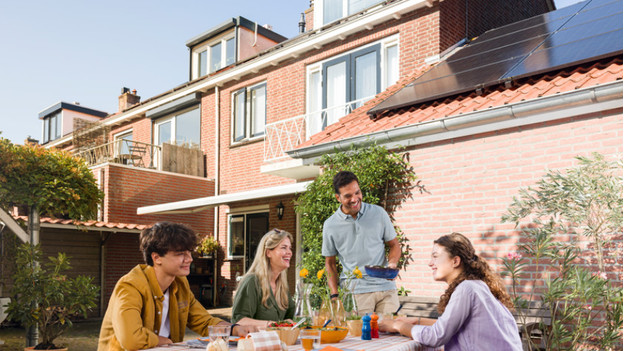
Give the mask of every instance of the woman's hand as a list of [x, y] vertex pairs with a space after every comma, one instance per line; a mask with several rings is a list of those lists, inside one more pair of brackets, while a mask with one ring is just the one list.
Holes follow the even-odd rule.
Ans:
[[249, 333], [254, 332], [258, 332], [258, 328], [256, 326], [250, 325], [239, 325], [241, 324], [234, 326], [232, 330], [232, 335], [241, 336], [245, 336]]
[[389, 319], [383, 319], [378, 322], [378, 324], [379, 330], [383, 332], [394, 333], [398, 332], [398, 331], [395, 327], [395, 320], [391, 319], [387, 318]]

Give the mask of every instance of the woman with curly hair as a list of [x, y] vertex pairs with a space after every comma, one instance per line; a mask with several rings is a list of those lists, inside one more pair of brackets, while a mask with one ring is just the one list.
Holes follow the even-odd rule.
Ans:
[[412, 338], [421, 344], [432, 347], [444, 345], [445, 351], [462, 350], [522, 350], [522, 345], [515, 320], [510, 311], [513, 307], [511, 300], [504, 287], [501, 278], [493, 272], [486, 261], [475, 253], [473, 246], [465, 236], [459, 233], [454, 233], [440, 237], [435, 241], [429, 266], [433, 271], [433, 280], [446, 282], [449, 286], [439, 300], [438, 309], [441, 315], [438, 319], [400, 318], [396, 320], [384, 319], [378, 323], [381, 331], [397, 332]]
[[293, 320], [295, 305], [289, 292], [287, 280], [287, 270], [293, 255], [292, 248], [293, 237], [289, 232], [278, 229], [273, 229], [264, 235], [260, 241], [253, 262], [248, 271], [241, 279], [234, 301], [232, 312], [232, 321], [235, 323], [254, 326], [260, 328], [265, 328], [272, 322], [284, 320]]

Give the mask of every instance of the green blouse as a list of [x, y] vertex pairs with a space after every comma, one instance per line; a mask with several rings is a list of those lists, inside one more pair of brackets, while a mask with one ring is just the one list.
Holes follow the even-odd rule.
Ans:
[[232, 322], [236, 323], [241, 319], [245, 317], [260, 320], [266, 320], [277, 321], [287, 319], [292, 319], [294, 315], [295, 305], [290, 293], [288, 297], [289, 304], [287, 310], [281, 310], [278, 306], [272, 291], [270, 296], [267, 302], [268, 308], [262, 304], [262, 292], [259, 283], [258, 278], [252, 274], [242, 280], [238, 288], [234, 301], [232, 312]]

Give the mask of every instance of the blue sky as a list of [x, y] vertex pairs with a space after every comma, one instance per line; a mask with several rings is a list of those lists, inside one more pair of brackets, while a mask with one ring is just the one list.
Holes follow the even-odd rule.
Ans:
[[[77, 102], [84, 106], [112, 113], [117, 111], [117, 99], [122, 87], [136, 89], [143, 100], [164, 92], [188, 80], [188, 50], [185, 44], [187, 40], [233, 17], [243, 16], [262, 25], [270, 23], [275, 31], [289, 38], [297, 35], [300, 13], [309, 7], [309, 0], [273, 0], [269, 1], [237, 0], [227, 1], [205, 0], [160, 1], [138, 0], [127, 1], [41, 0], [8, 1], [3, 0], [0, 4], [0, 43], [3, 51], [0, 57], [0, 136], [20, 144], [28, 135], [40, 140], [41, 124], [37, 114], [42, 110], [60, 101]], [[580, 0], [554, 0], [558, 8], [575, 3]]]

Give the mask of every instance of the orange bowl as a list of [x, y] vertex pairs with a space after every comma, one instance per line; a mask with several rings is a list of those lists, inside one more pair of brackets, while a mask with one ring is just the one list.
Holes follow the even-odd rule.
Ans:
[[348, 329], [345, 327], [329, 327], [323, 328], [319, 326], [314, 326], [313, 328], [321, 330], [321, 343], [338, 343], [346, 337], [348, 333]]

